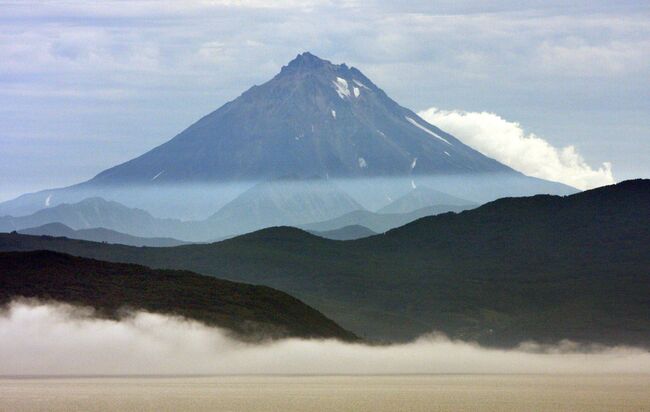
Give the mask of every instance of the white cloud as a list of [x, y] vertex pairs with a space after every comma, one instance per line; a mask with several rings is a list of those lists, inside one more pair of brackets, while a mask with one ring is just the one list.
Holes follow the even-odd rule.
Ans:
[[177, 318], [139, 312], [119, 322], [92, 318], [89, 311], [62, 305], [13, 303], [7, 312], [0, 316], [0, 375], [39, 374], [226, 374], [264, 373], [269, 374], [333, 374], [463, 373], [650, 373], [650, 352], [625, 347], [580, 349], [567, 342], [552, 347], [527, 344], [512, 350], [487, 349], [470, 343], [450, 340], [440, 336], [429, 335], [407, 344], [376, 346], [346, 343], [330, 340], [311, 340], [289, 339], [261, 344], [247, 344], [233, 339], [222, 330]]
[[455, 110], [450, 111], [442, 110], [433, 107], [418, 113], [426, 121], [452, 134], [471, 147], [486, 155], [527, 175], [563, 183], [583, 190], [609, 184], [615, 183], [610, 163], [606, 162], [597, 169], [592, 168], [577, 151], [573, 145], [558, 149], [534, 133], [526, 133], [519, 123], [507, 121], [496, 114], [487, 112], [467, 112]]

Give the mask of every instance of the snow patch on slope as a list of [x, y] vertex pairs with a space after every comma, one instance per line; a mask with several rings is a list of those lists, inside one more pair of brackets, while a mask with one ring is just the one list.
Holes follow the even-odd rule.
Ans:
[[355, 79], [353, 79], [353, 82], [360, 87], [364, 88], [368, 90], [370, 90], [371, 89], [359, 81]]
[[337, 77], [335, 81], [333, 81], [334, 86], [337, 93], [341, 99], [344, 99], [351, 96], [351, 93], [349, 89], [348, 82], [344, 79], [340, 77]]
[[433, 132], [425, 127], [421, 125], [411, 117], [405, 116], [405, 119], [410, 123], [427, 133], [448, 144], [449, 145], [451, 145], [451, 143], [437, 134]]

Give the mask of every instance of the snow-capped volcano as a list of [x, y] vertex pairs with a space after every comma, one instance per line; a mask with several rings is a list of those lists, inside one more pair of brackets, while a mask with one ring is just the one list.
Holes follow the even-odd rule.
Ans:
[[136, 158], [106, 170], [88, 181], [73, 186], [30, 194], [0, 204], [0, 214], [27, 215], [41, 209], [97, 196], [147, 210], [159, 216], [187, 219], [205, 218], [255, 184], [291, 177], [299, 181], [314, 179], [335, 179], [339, 187], [368, 209], [377, 210], [416, 187], [417, 182], [440, 191], [478, 203], [500, 197], [542, 193], [567, 194], [575, 191], [567, 186], [525, 176], [467, 146], [453, 136], [426, 122], [412, 111], [399, 105], [358, 69], [321, 59], [307, 52], [299, 55], [280, 70], [276, 76], [260, 86], [254, 86], [235, 99], [204, 117], [167, 142]]
[[148, 183], [278, 178], [286, 175], [332, 177], [399, 176], [405, 175], [510, 172], [509, 168], [477, 152], [450, 135], [423, 120], [410, 110], [398, 105], [358, 69], [342, 64], [338, 65], [303, 52], [281, 70], [274, 78], [260, 86], [254, 86], [237, 98], [204, 117], [169, 141], [137, 158], [102, 172], [93, 181], [97, 183], [114, 183], [131, 182]]

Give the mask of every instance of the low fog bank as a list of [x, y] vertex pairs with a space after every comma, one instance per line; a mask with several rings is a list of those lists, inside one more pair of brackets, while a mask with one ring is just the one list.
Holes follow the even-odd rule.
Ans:
[[0, 314], [0, 375], [117, 374], [385, 374], [434, 373], [650, 373], [650, 352], [639, 349], [624, 347], [605, 348], [601, 347], [580, 348], [570, 343], [544, 347], [529, 343], [512, 350], [486, 349], [470, 343], [450, 340], [440, 335], [428, 335], [406, 344], [383, 346], [344, 343], [331, 340], [311, 340], [289, 339], [261, 344], [244, 343], [231, 338], [227, 332], [175, 317], [139, 312], [119, 321], [93, 318], [91, 310], [56, 304], [15, 301]]

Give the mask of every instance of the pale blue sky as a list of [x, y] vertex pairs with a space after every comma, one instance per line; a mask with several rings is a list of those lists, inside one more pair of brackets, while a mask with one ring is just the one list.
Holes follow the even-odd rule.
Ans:
[[486, 5], [481, 1], [401, 1], [279, 1], [269, 8], [264, 0], [182, 1], [0, 1], [0, 201], [27, 191], [78, 182], [167, 140], [194, 121], [254, 85], [266, 81], [298, 53], [307, 50], [334, 62], [345, 62], [360, 69], [401, 104], [417, 111], [434, 106], [441, 109], [492, 112], [557, 146], [574, 145], [589, 165], [597, 168], [605, 161], [611, 162], [615, 179], [650, 176], [650, 11], [647, 1], [585, 1], [496, 1]]

